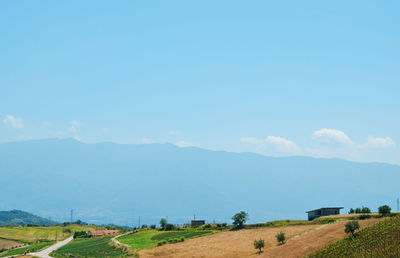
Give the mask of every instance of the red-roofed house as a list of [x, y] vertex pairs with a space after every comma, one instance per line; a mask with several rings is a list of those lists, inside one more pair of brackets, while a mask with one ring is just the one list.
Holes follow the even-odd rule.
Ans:
[[89, 231], [91, 235], [95, 237], [108, 235], [115, 234], [119, 232], [119, 230], [93, 230]]

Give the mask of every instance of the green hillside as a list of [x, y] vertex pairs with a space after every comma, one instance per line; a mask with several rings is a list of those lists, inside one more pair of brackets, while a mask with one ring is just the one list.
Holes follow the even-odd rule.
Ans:
[[0, 226], [11, 225], [22, 225], [33, 224], [43, 226], [49, 226], [54, 225], [57, 223], [56, 222], [37, 216], [30, 213], [18, 210], [13, 210], [9, 211], [0, 211]]
[[110, 240], [113, 236], [108, 236], [104, 237], [91, 239], [77, 239], [60, 248], [51, 254], [51, 256], [56, 257], [127, 257], [128, 255], [121, 250], [109, 244]]

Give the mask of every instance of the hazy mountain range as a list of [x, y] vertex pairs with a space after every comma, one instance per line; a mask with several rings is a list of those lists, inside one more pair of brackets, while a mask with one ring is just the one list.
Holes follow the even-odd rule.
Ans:
[[250, 153], [232, 153], [220, 151], [211, 151], [193, 147], [181, 148], [171, 144], [125, 145], [110, 143], [87, 144], [71, 139], [52, 139], [44, 140], [14, 142], [0, 144], [0, 209], [22, 209], [61, 222], [70, 220], [70, 210], [73, 209], [73, 220], [79, 219], [92, 223], [114, 223], [124, 225], [137, 225], [140, 215], [141, 223], [152, 224], [167, 216], [170, 223], [185, 223], [196, 213], [196, 218], [219, 222], [230, 222], [233, 214], [241, 210], [248, 211], [252, 223], [276, 219], [306, 219], [305, 211], [323, 206], [342, 206], [346, 208], [367, 206], [374, 210], [380, 205], [387, 204], [396, 210], [396, 199], [400, 194], [398, 183], [400, 179], [400, 166], [378, 163], [360, 163], [334, 159], [319, 159], [304, 157], [272, 158]]

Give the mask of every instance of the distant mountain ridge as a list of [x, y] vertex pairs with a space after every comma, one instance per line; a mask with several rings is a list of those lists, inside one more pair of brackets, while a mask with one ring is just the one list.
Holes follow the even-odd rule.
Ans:
[[92, 223], [110, 223], [136, 226], [140, 215], [142, 224], [157, 224], [161, 217], [167, 217], [170, 223], [187, 223], [196, 213], [196, 218], [219, 222], [229, 222], [234, 213], [245, 209], [250, 215], [250, 223], [276, 219], [306, 219], [305, 211], [321, 207], [342, 206], [346, 208], [367, 206], [374, 210], [384, 203], [396, 208], [396, 199], [400, 194], [400, 190], [397, 183], [400, 179], [400, 166], [378, 163], [361, 163], [335, 159], [318, 159], [307, 157], [272, 158], [250, 153], [233, 153], [221, 151], [211, 151], [193, 147], [181, 148], [171, 144], [121, 144], [107, 143], [87, 144], [71, 139], [50, 139], [42, 140], [14, 142], [0, 144], [0, 197], [0, 210], [17, 209], [28, 210], [45, 217], [51, 216], [58, 221], [69, 221], [71, 208], [75, 219], [80, 219]]
[[10, 225], [19, 226], [25, 226], [29, 224], [33, 224], [41, 226], [48, 226], [56, 224], [56, 222], [32, 214], [24, 211], [18, 210], [12, 210], [10, 211], [0, 211], [0, 226]]

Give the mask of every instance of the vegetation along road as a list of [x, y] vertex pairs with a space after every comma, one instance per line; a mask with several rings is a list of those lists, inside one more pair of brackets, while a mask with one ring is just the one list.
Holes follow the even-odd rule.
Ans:
[[72, 236], [62, 241], [58, 242], [51, 246], [39, 252], [35, 253], [31, 253], [32, 256], [39, 257], [48, 258], [52, 256], [49, 256], [50, 253], [67, 244], [74, 239], [73, 238]]

